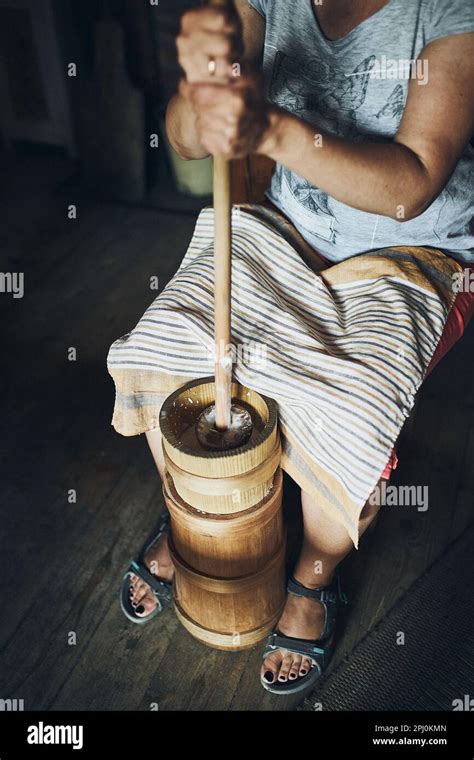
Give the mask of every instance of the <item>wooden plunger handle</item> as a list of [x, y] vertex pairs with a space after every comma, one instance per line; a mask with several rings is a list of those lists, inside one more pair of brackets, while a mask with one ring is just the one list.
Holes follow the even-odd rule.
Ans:
[[[230, 425], [232, 369], [231, 338], [231, 176], [231, 162], [222, 156], [216, 155], [213, 159], [213, 196], [215, 228], [214, 251], [214, 283], [215, 349], [216, 353], [215, 372], [216, 412], [216, 428], [227, 429]], [[209, 0], [210, 5], [223, 8], [232, 8], [233, 4], [232, 0]]]
[[230, 424], [232, 369], [231, 338], [231, 214], [230, 191], [230, 166], [228, 161], [220, 156], [215, 156], [213, 169], [215, 232], [214, 255], [215, 288], [214, 301], [215, 323], [215, 347], [216, 351], [215, 374], [216, 408], [216, 428], [221, 429], [227, 429]]

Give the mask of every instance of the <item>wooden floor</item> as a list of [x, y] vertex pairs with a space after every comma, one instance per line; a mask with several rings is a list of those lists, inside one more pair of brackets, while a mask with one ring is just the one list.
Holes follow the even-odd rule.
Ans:
[[[30, 159], [7, 169], [12, 182], [1, 201], [3, 212], [0, 227], [3, 270], [25, 272], [24, 299], [1, 295], [4, 354], [8, 367], [1, 386], [3, 402], [1, 452], [6, 477], [2, 488], [2, 588], [0, 697], [24, 698], [26, 710], [148, 710], [153, 702], [163, 710], [293, 710], [301, 699], [275, 698], [263, 691], [258, 682], [261, 649], [232, 654], [213, 651], [196, 643], [169, 612], [142, 629], [127, 622], [119, 609], [118, 592], [122, 573], [156, 521], [161, 506], [160, 485], [143, 437], [123, 439], [109, 426], [115, 392], [105, 366], [108, 345], [133, 326], [156, 294], [148, 288], [150, 277], [157, 275], [163, 285], [176, 269], [192, 233], [194, 218], [78, 200], [78, 220], [67, 220], [68, 192], [50, 193], [68, 174], [58, 160]], [[344, 564], [343, 577], [352, 602], [341, 624], [337, 663], [468, 523], [473, 503], [474, 409], [473, 359], [474, 337], [473, 328], [423, 387], [412, 432], [401, 450], [396, 482], [429, 486], [430, 505], [427, 513], [400, 507], [386, 508], [373, 532]], [[297, 527], [299, 510], [297, 488], [288, 490], [285, 508]], [[77, 362], [67, 361], [70, 346], [77, 350]], [[67, 502], [70, 489], [77, 491], [77, 503]]]

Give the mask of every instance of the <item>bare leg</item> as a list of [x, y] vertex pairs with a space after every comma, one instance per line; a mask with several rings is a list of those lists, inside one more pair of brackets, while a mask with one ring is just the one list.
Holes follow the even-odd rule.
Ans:
[[[302, 497], [304, 536], [301, 552], [294, 570], [294, 577], [307, 588], [315, 588], [329, 584], [333, 577], [336, 567], [353, 548], [353, 544], [345, 528], [328, 517], [308, 494], [303, 492]], [[285, 635], [298, 638], [313, 640], [320, 638], [324, 624], [324, 608], [319, 602], [303, 597], [288, 595], [286, 605], [278, 624], [278, 631]], [[311, 661], [298, 655], [287, 653], [283, 650], [276, 650], [265, 659], [261, 672], [268, 682], [277, 681], [283, 682], [305, 675], [311, 667]], [[378, 513], [379, 506], [371, 504], [369, 498], [360, 516], [359, 529], [360, 535], [367, 529]]]

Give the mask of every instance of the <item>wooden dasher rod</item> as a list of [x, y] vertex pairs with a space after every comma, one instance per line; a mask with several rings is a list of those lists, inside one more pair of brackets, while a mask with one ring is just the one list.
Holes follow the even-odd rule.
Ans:
[[[213, 157], [213, 197], [215, 228], [214, 251], [214, 279], [215, 351], [216, 427], [221, 430], [229, 429], [231, 412], [232, 355], [231, 350], [231, 189], [231, 163], [225, 157], [217, 155]], [[209, 5], [222, 8], [233, 8], [233, 0], [209, 0]]]

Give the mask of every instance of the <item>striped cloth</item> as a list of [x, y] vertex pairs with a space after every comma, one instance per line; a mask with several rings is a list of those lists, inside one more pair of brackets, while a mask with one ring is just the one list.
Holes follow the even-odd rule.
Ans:
[[[278, 405], [283, 447], [282, 467], [335, 519], [344, 525], [357, 546], [359, 515], [384, 468], [440, 338], [453, 300], [452, 275], [462, 267], [437, 249], [401, 247], [370, 252], [318, 271], [303, 255], [298, 238], [266, 217], [263, 207], [233, 208], [232, 336], [235, 347], [234, 378], [242, 384], [275, 399]], [[111, 345], [107, 367], [116, 384], [116, 401], [112, 425], [123, 435], [133, 435], [158, 427], [159, 411], [165, 396], [188, 381], [213, 374], [213, 209], [201, 211], [189, 248], [175, 276], [146, 312], [133, 331]]]

